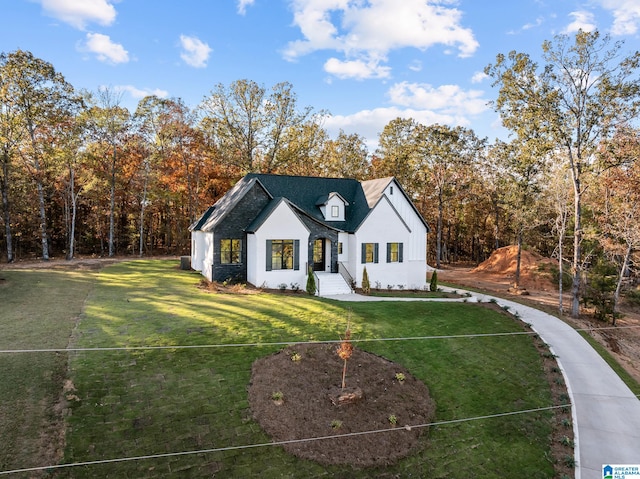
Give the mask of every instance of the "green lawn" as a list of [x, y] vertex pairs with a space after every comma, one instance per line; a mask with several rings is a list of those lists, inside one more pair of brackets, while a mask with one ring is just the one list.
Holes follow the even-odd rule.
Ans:
[[[53, 440], [57, 431], [63, 430], [61, 414], [56, 408], [63, 380], [67, 374], [67, 355], [47, 352], [0, 354], [0, 471], [50, 463], [62, 446], [61, 442]], [[66, 348], [72, 331], [83, 304], [94, 282], [95, 272], [65, 272], [49, 270], [19, 271], [0, 271], [0, 278], [4, 279], [0, 284], [0, 349]]]
[[[176, 261], [136, 261], [111, 266], [101, 271], [74, 336], [74, 347], [161, 346], [263, 343], [257, 346], [215, 348], [71, 352], [69, 373], [78, 400], [71, 396], [64, 463], [251, 445], [270, 441], [251, 417], [246, 395], [252, 361], [280, 349], [264, 343], [338, 339], [344, 331], [349, 314], [355, 339], [453, 335], [523, 330], [520, 325], [506, 314], [491, 311], [470, 303], [388, 302], [346, 304], [299, 295], [211, 295], [196, 288], [200, 275], [178, 270]], [[370, 470], [347, 470], [343, 467], [328, 467], [297, 459], [272, 446], [67, 468], [55, 473], [61, 477], [217, 477], [342, 477], [553, 478], [553, 467], [549, 459], [550, 413], [545, 412], [434, 426], [418, 452], [389, 468]], [[437, 404], [437, 421], [447, 421], [552, 405], [540, 359], [528, 335], [467, 339], [441, 339], [360, 343], [359, 347], [401, 363], [427, 384]], [[4, 462], [3, 467], [28, 467], [40, 464]], [[38, 337], [31, 346], [41, 346]]]

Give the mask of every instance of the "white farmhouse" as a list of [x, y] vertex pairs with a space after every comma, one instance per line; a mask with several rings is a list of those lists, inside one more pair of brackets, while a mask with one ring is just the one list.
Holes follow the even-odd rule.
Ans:
[[297, 286], [304, 288], [309, 268], [315, 272], [319, 295], [323, 296], [350, 292], [353, 286], [360, 287], [365, 266], [372, 286], [378, 282], [382, 287], [423, 288], [426, 284], [426, 258], [428, 226], [396, 179], [392, 177], [361, 182], [353, 179], [344, 179], [256, 174], [249, 174], [243, 178], [192, 225], [191, 266], [212, 281], [244, 281], [259, 287], [273, 288]]

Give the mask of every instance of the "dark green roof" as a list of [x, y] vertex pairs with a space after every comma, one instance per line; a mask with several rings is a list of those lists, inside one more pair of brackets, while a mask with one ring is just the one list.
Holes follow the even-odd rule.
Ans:
[[[284, 175], [248, 174], [244, 179], [249, 180], [254, 178], [260, 182], [273, 198], [282, 197], [288, 200], [306, 215], [323, 224], [349, 232], [354, 232], [369, 213], [370, 208], [360, 182], [354, 179], [290, 176]], [[348, 204], [345, 210], [345, 221], [326, 221], [318, 205], [319, 198], [326, 197], [331, 193], [338, 193]]]
[[[251, 173], [245, 176], [214, 205], [207, 210], [200, 219], [191, 226], [190, 230], [211, 231], [244, 196], [253, 186], [260, 185], [272, 200], [254, 219], [248, 229], [250, 231], [258, 227], [280, 202], [284, 199], [300, 214], [305, 215], [317, 222], [333, 228], [351, 233], [355, 232], [382, 196], [385, 189], [393, 179], [392, 177], [361, 182], [355, 179], [310, 177]], [[337, 194], [346, 202], [344, 221], [326, 221], [320, 208], [333, 192]], [[413, 209], [429, 231], [428, 226], [411, 202]]]

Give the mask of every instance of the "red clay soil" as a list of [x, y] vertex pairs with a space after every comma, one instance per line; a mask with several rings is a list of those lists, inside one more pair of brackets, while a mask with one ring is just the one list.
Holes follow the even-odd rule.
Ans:
[[[553, 314], [557, 314], [559, 303], [557, 285], [551, 279], [550, 266], [557, 267], [558, 262], [526, 250], [522, 250], [520, 286], [526, 289], [528, 296], [517, 296], [510, 291], [515, 279], [516, 257], [517, 247], [507, 246], [494, 251], [487, 260], [474, 268], [469, 267], [449, 266], [437, 272], [440, 281], [466, 286], [507, 297], [512, 296], [535, 307], [539, 307]], [[576, 328], [585, 329], [602, 345], [606, 348], [635, 380], [640, 382], [640, 310], [622, 301], [620, 309], [624, 316], [617, 320], [617, 328], [610, 328], [610, 323], [594, 320], [590, 310], [582, 310], [580, 318], [574, 319], [565, 314], [564, 319]], [[565, 291], [563, 304], [565, 313], [570, 307], [570, 291]]]
[[[340, 403], [343, 362], [336, 353], [337, 344], [301, 344], [288, 347], [274, 354], [255, 361], [248, 391], [249, 401], [254, 417], [275, 442], [309, 438], [330, 437], [359, 432], [385, 430], [379, 433], [287, 444], [283, 446], [286, 451], [299, 457], [325, 464], [347, 464], [358, 467], [388, 465], [410, 454], [419, 444], [427, 430], [410, 426], [429, 423], [434, 417], [435, 405], [426, 386], [409, 374], [405, 368], [384, 358], [355, 348], [347, 364], [346, 393], [362, 392], [362, 397], [351, 402]], [[274, 393], [282, 393], [282, 401], [274, 401]], [[404, 380], [397, 380], [396, 373], [404, 374]]]

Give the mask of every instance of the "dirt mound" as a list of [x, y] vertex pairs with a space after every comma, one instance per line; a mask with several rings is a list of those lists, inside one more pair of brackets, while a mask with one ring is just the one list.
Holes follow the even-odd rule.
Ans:
[[[508, 274], [515, 274], [517, 265], [517, 246], [510, 245], [494, 250], [488, 259], [471, 271], [475, 273]], [[538, 271], [540, 266], [544, 264], [557, 265], [555, 261], [544, 257], [537, 253], [522, 249], [521, 254], [521, 274], [524, 274]]]

